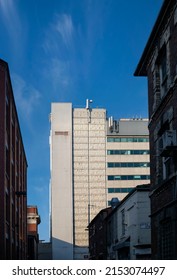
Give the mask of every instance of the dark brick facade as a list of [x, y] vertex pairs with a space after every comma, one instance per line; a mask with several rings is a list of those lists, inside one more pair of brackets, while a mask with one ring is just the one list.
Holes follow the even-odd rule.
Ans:
[[100, 211], [90, 223], [88, 228], [89, 230], [89, 247], [90, 259], [92, 259], [99, 260], [99, 259], [103, 260], [107, 259], [107, 241], [106, 224], [105, 220], [108, 215], [112, 210], [112, 207], [108, 207], [110, 208], [106, 208]]
[[[142, 56], [135, 72], [136, 76], [148, 76], [149, 119], [150, 151], [151, 187], [151, 212], [152, 234], [152, 259], [177, 259], [177, 50], [177, 0], [165, 0], [150, 36]], [[168, 136], [172, 134], [172, 139]], [[170, 138], [173, 142], [168, 142]]]
[[26, 259], [27, 255], [27, 220], [26, 206], [27, 197], [26, 199], [27, 183], [27, 163], [22, 140], [18, 118], [13, 93], [8, 66], [8, 64], [2, 60], [0, 60], [0, 187], [0, 259]]

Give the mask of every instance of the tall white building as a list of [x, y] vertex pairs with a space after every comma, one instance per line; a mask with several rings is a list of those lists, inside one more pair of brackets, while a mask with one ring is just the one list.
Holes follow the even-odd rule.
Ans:
[[82, 109], [73, 109], [71, 103], [53, 103], [51, 111], [50, 155], [51, 169], [51, 226], [52, 248], [53, 259], [84, 259], [88, 258], [88, 223], [101, 209], [106, 207], [107, 200], [106, 197], [106, 110], [102, 109], [91, 109], [89, 100], [87, 100], [86, 108]]
[[[149, 177], [141, 177], [145, 175], [149, 176], [149, 163], [143, 168], [137, 165], [138, 159], [141, 164], [146, 164], [149, 160], [148, 153], [142, 158], [128, 152], [132, 150], [149, 150], [148, 141], [140, 143], [141, 140], [135, 144], [135, 140], [125, 142], [122, 138], [137, 139], [148, 139], [147, 128], [147, 121], [139, 121], [135, 127], [128, 124], [130, 121], [123, 127], [126, 132], [120, 131], [120, 124], [115, 128], [115, 121], [107, 120], [106, 109], [92, 109], [90, 105], [90, 100], [87, 100], [85, 108], [72, 108], [72, 103], [52, 103], [51, 110], [50, 154], [51, 186], [51, 230], [52, 252], [53, 259], [88, 259], [88, 224], [96, 215], [99, 211], [108, 205], [112, 197], [117, 197], [121, 199], [126, 195], [125, 190], [128, 191], [138, 184], [144, 183], [148, 183]], [[118, 150], [127, 150], [127, 156], [118, 155]], [[133, 166], [123, 168], [124, 162], [135, 163]], [[119, 190], [123, 187], [123, 193]], [[137, 132], [133, 132], [134, 128]], [[122, 161], [122, 166], [119, 165]], [[115, 140], [117, 138], [122, 140]]]

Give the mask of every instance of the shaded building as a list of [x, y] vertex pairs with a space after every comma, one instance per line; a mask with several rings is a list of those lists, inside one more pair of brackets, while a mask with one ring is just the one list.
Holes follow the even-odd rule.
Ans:
[[107, 259], [132, 260], [136, 260], [151, 259], [151, 238], [150, 211], [149, 185], [138, 185], [115, 207], [105, 220], [107, 227]]
[[152, 234], [152, 259], [177, 259], [177, 137], [176, 133], [177, 129], [177, 53], [176, 49], [177, 43], [177, 0], [165, 0], [162, 6], [145, 48], [135, 72], [135, 76], [146, 76], [148, 80], [149, 118], [150, 148], [150, 159], [151, 165], [150, 169], [151, 177], [151, 212]]
[[90, 223], [88, 227], [89, 233], [89, 257], [90, 259], [99, 260], [103, 260], [107, 259], [107, 243], [106, 224], [105, 219], [112, 210], [112, 206], [108, 208], [102, 209], [94, 218]]
[[22, 139], [18, 117], [15, 103], [13, 93], [8, 65], [4, 60], [0, 60], [0, 187], [0, 259], [26, 259], [27, 255], [27, 199], [26, 195], [27, 187], [27, 162]]
[[52, 243], [50, 242], [44, 242], [41, 240], [40, 239], [38, 246], [38, 260], [51, 260], [52, 258]]
[[28, 259], [32, 260], [34, 259], [38, 259], [38, 246], [39, 242], [38, 225], [40, 224], [41, 220], [39, 214], [38, 216], [38, 211], [37, 206], [27, 206], [27, 226], [28, 244]]

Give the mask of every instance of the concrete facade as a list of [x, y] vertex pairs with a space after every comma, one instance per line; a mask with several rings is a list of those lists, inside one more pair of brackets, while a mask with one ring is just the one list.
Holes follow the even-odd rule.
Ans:
[[106, 110], [102, 109], [94, 109], [87, 108], [83, 109], [73, 109], [73, 160], [74, 206], [74, 259], [81, 259], [88, 258], [88, 232], [87, 228], [89, 223], [98, 212], [101, 209], [106, 207], [106, 130]]
[[[117, 197], [121, 200], [127, 193], [109, 193], [107, 189], [114, 188], [122, 188], [133, 187], [137, 185], [137, 180], [141, 183], [150, 182], [147, 176], [143, 181], [132, 176], [137, 175], [149, 176], [149, 167], [124, 168], [107, 168], [108, 161], [117, 163], [129, 161], [130, 162], [149, 162], [149, 158], [148, 154], [149, 150], [148, 142], [135, 142], [129, 143], [107, 142], [108, 137], [123, 139], [130, 137], [141, 139], [143, 138], [148, 139], [147, 128], [147, 120], [132, 121], [128, 120], [119, 122], [120, 126], [119, 132], [111, 131], [108, 127], [108, 122], [105, 109], [99, 109], [91, 108], [89, 101], [87, 99], [86, 108], [72, 108], [72, 103], [52, 103], [51, 116], [50, 148], [51, 190], [51, 233], [52, 241], [53, 259], [89, 259], [88, 243], [88, 226], [90, 222], [97, 214], [102, 209], [106, 208], [108, 204], [108, 200]], [[136, 150], [136, 147], [148, 152], [144, 155], [108, 155], [108, 150], [114, 149], [119, 150]], [[119, 180], [108, 180], [108, 177], [116, 175], [132, 177], [123, 177]]]
[[57, 103], [59, 104], [52, 103], [51, 114], [50, 148], [50, 157], [51, 185], [51, 227], [52, 249], [52, 255], [53, 259], [73, 259], [73, 175], [72, 164], [73, 160], [72, 149], [72, 107], [70, 103]]
[[68, 103], [52, 103], [51, 120], [50, 148], [51, 154], [51, 223], [52, 245], [53, 259], [88, 259], [88, 225], [90, 220], [95, 216], [98, 211], [106, 206], [106, 148], [106, 111], [102, 109], [92, 109], [88, 108], [82, 109], [72, 109], [72, 104]]

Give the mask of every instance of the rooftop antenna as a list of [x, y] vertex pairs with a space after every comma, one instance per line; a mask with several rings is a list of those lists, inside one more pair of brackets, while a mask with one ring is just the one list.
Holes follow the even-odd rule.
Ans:
[[90, 105], [93, 101], [94, 100], [86, 99], [86, 109], [89, 110], [90, 109]]

